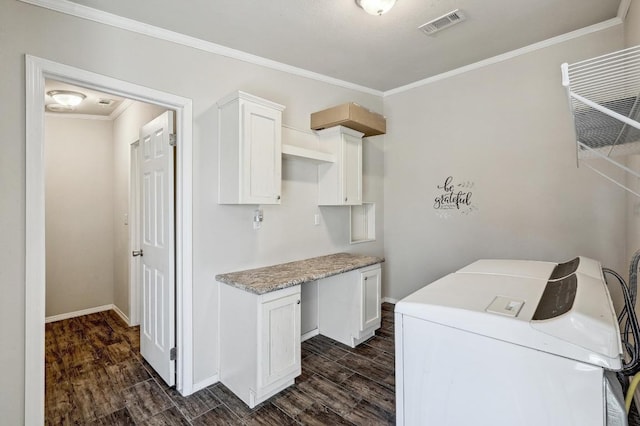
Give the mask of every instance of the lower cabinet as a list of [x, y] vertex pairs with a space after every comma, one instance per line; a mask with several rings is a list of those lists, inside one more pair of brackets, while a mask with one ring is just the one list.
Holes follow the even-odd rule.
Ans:
[[300, 285], [260, 295], [255, 294], [226, 285], [220, 285], [220, 381], [250, 407], [252, 408], [292, 384], [301, 371], [300, 344]]
[[319, 293], [318, 320], [319, 333], [349, 346], [354, 347], [373, 336], [381, 323], [381, 266], [378, 264], [326, 278], [319, 281], [318, 289]]

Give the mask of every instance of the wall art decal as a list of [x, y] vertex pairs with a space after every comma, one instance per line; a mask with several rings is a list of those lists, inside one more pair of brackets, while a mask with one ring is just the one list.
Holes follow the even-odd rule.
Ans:
[[437, 185], [438, 194], [434, 199], [433, 207], [436, 211], [437, 216], [445, 219], [450, 217], [454, 214], [468, 215], [478, 209], [472, 201], [474, 182], [468, 180], [455, 183], [453, 176], [448, 176], [441, 185]]

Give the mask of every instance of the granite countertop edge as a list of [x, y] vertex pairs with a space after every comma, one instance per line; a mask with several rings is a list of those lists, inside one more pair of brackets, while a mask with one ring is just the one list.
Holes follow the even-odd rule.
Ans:
[[[246, 274], [250, 274], [254, 271], [258, 272], [262, 274], [266, 272], [271, 268], [276, 269], [286, 265], [305, 262], [325, 257], [336, 256], [330, 255], [316, 258], [307, 259], [248, 270], [216, 275], [215, 279], [220, 282], [251, 293], [260, 295], [321, 279], [348, 272], [369, 266], [382, 263], [386, 260], [382, 257], [357, 255], [351, 255], [355, 258], [359, 258], [361, 262], [319, 273], [314, 273], [302, 274], [286, 281], [276, 283], [272, 285], [266, 285], [261, 287], [257, 287], [251, 284], [244, 283], [235, 278], [231, 275]], [[344, 253], [339, 253], [338, 255], [344, 255]]]

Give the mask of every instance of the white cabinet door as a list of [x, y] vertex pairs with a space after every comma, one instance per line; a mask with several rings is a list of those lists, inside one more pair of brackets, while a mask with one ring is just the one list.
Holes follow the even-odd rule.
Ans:
[[373, 336], [375, 332], [380, 326], [381, 311], [380, 302], [381, 298], [380, 289], [381, 266], [377, 264], [356, 270], [332, 276], [318, 280], [319, 297], [318, 302], [318, 325], [319, 333], [349, 346], [354, 347]]
[[342, 155], [343, 159], [342, 166], [342, 185], [344, 205], [358, 205], [362, 204], [362, 138], [345, 134], [342, 138]]
[[218, 162], [219, 169], [218, 184], [218, 203], [223, 204], [280, 204], [281, 192], [281, 150], [282, 116], [283, 106], [243, 92], [236, 92], [218, 102], [219, 113]]
[[301, 373], [300, 352], [300, 285], [287, 288], [260, 295], [252, 293], [224, 284], [220, 284], [219, 308], [220, 312], [220, 381], [251, 408], [252, 408], [294, 383], [295, 377]]
[[361, 299], [360, 332], [369, 328], [380, 324], [381, 318], [381, 303], [380, 299], [381, 293], [381, 268], [364, 270], [361, 274], [360, 287], [361, 285]]
[[248, 102], [243, 105], [243, 132], [242, 143], [243, 157], [241, 165], [243, 178], [240, 198], [242, 203], [255, 204], [280, 204], [281, 180], [281, 111]]
[[362, 201], [362, 133], [342, 126], [331, 127], [317, 132], [320, 144], [320, 149], [336, 157], [336, 162], [318, 165], [318, 205], [360, 205]]
[[261, 331], [259, 347], [259, 387], [267, 386], [291, 374], [299, 375], [301, 366], [300, 357], [300, 294], [294, 294], [285, 297], [261, 303]]

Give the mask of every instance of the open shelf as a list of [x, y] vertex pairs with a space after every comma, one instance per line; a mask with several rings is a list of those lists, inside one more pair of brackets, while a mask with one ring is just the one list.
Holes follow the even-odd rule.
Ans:
[[[637, 162], [629, 160], [629, 156], [640, 154], [640, 45], [571, 64], [562, 64], [563, 84], [566, 88], [573, 115], [576, 134], [576, 149], [579, 165], [584, 165], [635, 195], [640, 197], [637, 184], [629, 184], [640, 179], [640, 170], [637, 166]], [[626, 174], [623, 178], [610, 172], [611, 164]]]
[[336, 159], [334, 155], [318, 151], [305, 148], [297, 147], [297, 146], [282, 144], [282, 155], [286, 158], [300, 159], [316, 163], [335, 163]]
[[351, 233], [350, 243], [352, 244], [375, 241], [375, 203], [368, 202], [364, 202], [360, 205], [353, 205], [350, 209], [350, 235]]

